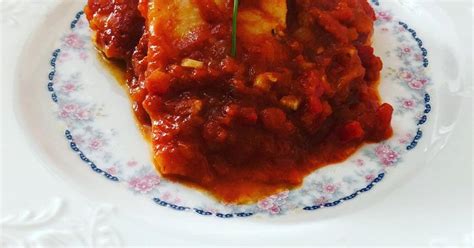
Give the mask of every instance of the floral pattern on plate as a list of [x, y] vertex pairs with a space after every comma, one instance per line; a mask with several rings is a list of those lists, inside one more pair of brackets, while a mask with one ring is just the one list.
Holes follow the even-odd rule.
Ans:
[[427, 70], [429, 63], [427, 50], [423, 47], [423, 43], [412, 28], [397, 19], [390, 10], [382, 9], [378, 1], [372, 1], [377, 15], [376, 28], [376, 37], [385, 40], [384, 44], [375, 44], [378, 55], [382, 56], [385, 68], [382, 73], [382, 85], [381, 94], [385, 102], [390, 102], [395, 109], [393, 123], [404, 123], [394, 127], [395, 134], [390, 140], [377, 144], [366, 145], [345, 162], [319, 169], [307, 177], [302, 187], [294, 190], [287, 190], [261, 200], [254, 204], [244, 205], [222, 204], [199, 192], [161, 178], [155, 170], [150, 159], [137, 159], [131, 154], [117, 150], [117, 140], [126, 136], [128, 132], [103, 125], [101, 119], [113, 117], [113, 107], [91, 96], [95, 85], [85, 79], [84, 73], [94, 65], [95, 53], [90, 37], [90, 32], [82, 11], [77, 14], [66, 32], [58, 42], [58, 49], [53, 52], [48, 86], [54, 105], [54, 115], [67, 126], [65, 134], [71, 148], [94, 171], [126, 187], [135, 194], [148, 197], [154, 200], [158, 205], [180, 211], [190, 211], [206, 216], [215, 216], [223, 218], [242, 217], [257, 215], [277, 216], [286, 214], [296, 210], [314, 210], [337, 205], [371, 189], [384, 178], [387, 172], [402, 162], [405, 154], [416, 147], [423, 134], [421, 126], [427, 122], [431, 107], [431, 98], [428, 91], [432, 82]]

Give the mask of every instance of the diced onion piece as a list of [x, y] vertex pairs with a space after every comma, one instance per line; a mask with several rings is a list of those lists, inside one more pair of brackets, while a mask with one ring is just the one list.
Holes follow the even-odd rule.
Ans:
[[301, 103], [301, 100], [294, 96], [290, 95], [291, 96], [286, 96], [280, 99], [280, 103], [286, 107], [292, 110], [293, 110], [297, 111]]
[[262, 90], [267, 91], [271, 89], [272, 84], [278, 81], [278, 79], [275, 73], [262, 73], [257, 76], [254, 82], [254, 87], [258, 88]]
[[202, 68], [204, 64], [203, 62], [196, 60], [188, 58], [182, 59], [181, 66], [188, 68]]

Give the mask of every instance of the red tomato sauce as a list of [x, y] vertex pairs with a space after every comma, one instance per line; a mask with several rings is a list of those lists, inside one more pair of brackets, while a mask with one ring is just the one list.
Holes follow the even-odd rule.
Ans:
[[[156, 0], [143, 1], [133, 0], [116, 1], [108, 0], [90, 0], [85, 11], [95, 35], [96, 46], [110, 59], [118, 59], [127, 63], [126, 77], [134, 112], [140, 125], [148, 129], [156, 168], [163, 177], [204, 190], [223, 202], [236, 203], [250, 203], [283, 190], [300, 186], [305, 177], [320, 167], [344, 161], [364, 144], [388, 139], [392, 135], [391, 120], [393, 109], [389, 104], [382, 104], [378, 94], [378, 82], [382, 65], [381, 59], [375, 55], [371, 43], [375, 13], [366, 0], [290, 0], [283, 4], [288, 8], [282, 24], [278, 22], [269, 32], [255, 33], [251, 25], [246, 26], [251, 19], [239, 19], [237, 58], [230, 57], [231, 41], [232, 1], [227, 0], [220, 6], [213, 0], [193, 1], [205, 23], [183, 37], [176, 37], [170, 34], [177, 28], [172, 18], [162, 22], [154, 16], [164, 15]], [[240, 1], [239, 12], [242, 16], [257, 11], [261, 20], [278, 20], [278, 13], [265, 11], [259, 1]]]

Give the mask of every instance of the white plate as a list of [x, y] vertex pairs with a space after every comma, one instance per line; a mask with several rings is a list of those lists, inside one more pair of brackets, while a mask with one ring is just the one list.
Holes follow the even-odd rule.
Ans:
[[[456, 37], [448, 35], [437, 37], [435, 28], [442, 19], [422, 7], [407, 1], [381, 1], [380, 6], [375, 6], [379, 16], [374, 44], [385, 65], [382, 82], [381, 93], [383, 100], [392, 104], [397, 110], [394, 120], [395, 136], [386, 143], [367, 146], [344, 163], [327, 167], [314, 173], [306, 180], [303, 188], [286, 194], [269, 198], [259, 204], [250, 206], [223, 206], [202, 194], [159, 178], [152, 169], [147, 146], [135, 127], [127, 96], [97, 60], [89, 38], [87, 26], [79, 12], [84, 2], [65, 2], [51, 12], [47, 19], [33, 34], [19, 61], [18, 81], [16, 87], [17, 111], [26, 131], [51, 169], [68, 181], [78, 186], [87, 194], [101, 197], [138, 213], [145, 218], [155, 218], [162, 223], [184, 223], [197, 218], [203, 225], [223, 220], [219, 218], [206, 218], [191, 213], [259, 222], [313, 221], [334, 216], [340, 216], [378, 201], [416, 172], [441, 149], [449, 135], [444, 128], [452, 125], [457, 118], [460, 99], [451, 93], [451, 87], [455, 86], [459, 70], [454, 49], [444, 46]], [[222, 232], [233, 230], [233, 226], [245, 224], [240, 221], [222, 228]], [[350, 199], [373, 188], [377, 188], [373, 194], [364, 194], [356, 199], [346, 203]], [[33, 69], [27, 75], [21, 71], [24, 67]], [[104, 180], [96, 174], [104, 176], [109, 180]], [[185, 230], [191, 227], [181, 226]]]

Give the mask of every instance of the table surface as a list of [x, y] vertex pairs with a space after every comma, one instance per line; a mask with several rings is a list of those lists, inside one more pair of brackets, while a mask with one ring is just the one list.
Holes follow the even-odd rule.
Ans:
[[[425, 168], [375, 205], [349, 215], [337, 221], [329, 221], [326, 233], [314, 234], [321, 236], [319, 245], [461, 245], [467, 246], [472, 245], [473, 240], [472, 218], [473, 214], [472, 201], [472, 126], [472, 83], [467, 83], [464, 95], [465, 100], [461, 110], [462, 116], [444, 150]], [[0, 66], [2, 85], [1, 117], [2, 121], [0, 173], [1, 177], [0, 220], [27, 210], [41, 211], [49, 206], [61, 206], [61, 212], [57, 214], [65, 221], [86, 219], [98, 210], [109, 206], [106, 201], [98, 202], [88, 198], [56, 176], [49, 172], [32, 149], [19, 126], [13, 110], [12, 90], [17, 57], [23, 46], [30, 32], [36, 25], [35, 19], [44, 15], [56, 1], [48, 0], [1, 0], [0, 12], [1, 16], [1, 62]], [[154, 232], [153, 225], [122, 213], [120, 208], [116, 207], [107, 222], [119, 236], [119, 241], [123, 246], [193, 244], [192, 240], [184, 240], [177, 234], [162, 234]], [[472, 67], [472, 17], [474, 9], [470, 0], [437, 1], [456, 23], [464, 46], [470, 54], [464, 62]], [[51, 228], [59, 228], [60, 224], [50, 224], [44, 228], [39, 224], [33, 228], [42, 229], [41, 236], [34, 236], [30, 229], [15, 229], [13, 233], [4, 229], [0, 236], [0, 244], [9, 238], [15, 238], [29, 245], [46, 237]], [[304, 239], [295, 234], [293, 239], [279, 241], [275, 238], [275, 245], [294, 244], [318, 245], [314, 243], [306, 244]], [[89, 240], [88, 229], [80, 225], [76, 234], [84, 238], [83, 243], [89, 245], [97, 241]], [[465, 75], [465, 82], [472, 82], [472, 73]], [[414, 188], [418, 194], [412, 194]], [[393, 206], [398, 206], [394, 213]], [[31, 221], [42, 221], [35, 218]]]

